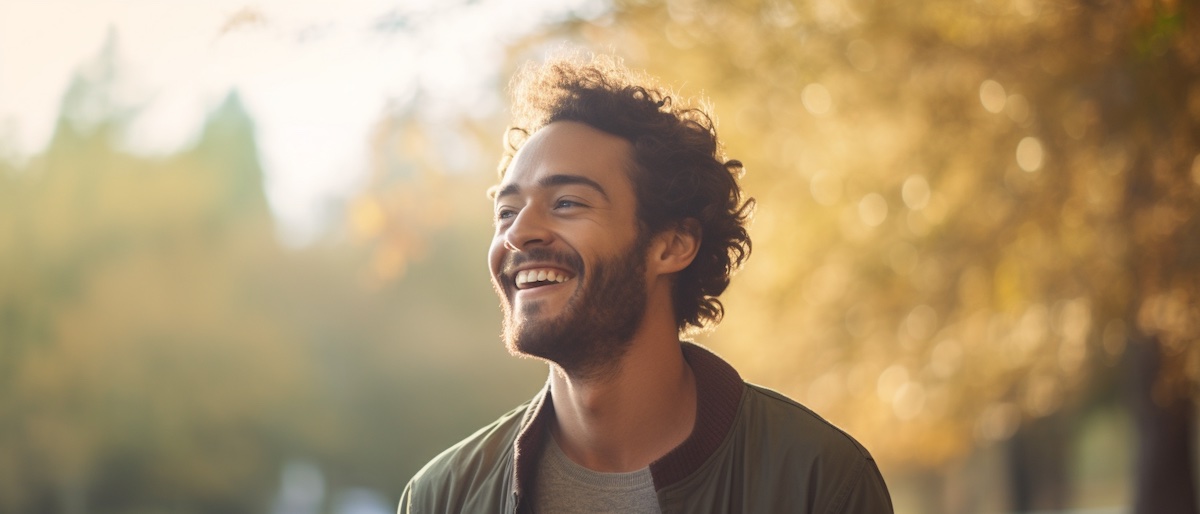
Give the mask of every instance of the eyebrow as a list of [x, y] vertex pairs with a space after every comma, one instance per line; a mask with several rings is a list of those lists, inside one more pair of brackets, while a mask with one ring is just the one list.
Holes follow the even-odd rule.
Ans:
[[[579, 175], [561, 174], [555, 174], [543, 178], [537, 182], [540, 187], [551, 187], [567, 185], [580, 185], [591, 188], [600, 194], [607, 201], [610, 199], [603, 187], [598, 183], [588, 178]], [[498, 200], [504, 197], [518, 194], [521, 190], [520, 186], [514, 183], [498, 189], [493, 187], [489, 194], [494, 200]]]

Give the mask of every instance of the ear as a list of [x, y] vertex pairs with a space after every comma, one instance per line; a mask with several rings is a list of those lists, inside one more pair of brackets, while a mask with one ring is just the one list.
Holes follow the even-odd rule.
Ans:
[[648, 266], [659, 275], [665, 275], [675, 273], [683, 270], [693, 261], [698, 251], [702, 237], [700, 224], [696, 219], [688, 218], [678, 222], [675, 226], [662, 231], [654, 237], [651, 247]]

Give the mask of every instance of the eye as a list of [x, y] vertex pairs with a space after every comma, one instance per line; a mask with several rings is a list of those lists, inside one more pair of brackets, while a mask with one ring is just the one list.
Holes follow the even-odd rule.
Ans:
[[555, 204], [554, 209], [567, 209], [577, 207], [584, 207], [585, 205], [579, 202], [569, 199], [559, 199]]
[[509, 208], [501, 208], [496, 210], [495, 217], [497, 221], [507, 220], [512, 218], [516, 216], [517, 212], [515, 209]]

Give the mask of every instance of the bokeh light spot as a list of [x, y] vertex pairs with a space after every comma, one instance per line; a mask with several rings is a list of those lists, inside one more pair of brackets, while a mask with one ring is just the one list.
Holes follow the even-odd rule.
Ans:
[[353, 226], [355, 235], [365, 238], [370, 238], [378, 236], [382, 232], [387, 220], [386, 214], [380, 204], [373, 198], [367, 197], [355, 203], [352, 207], [350, 215], [351, 225]]
[[1091, 311], [1087, 298], [1077, 298], [1063, 303], [1058, 312], [1058, 319], [1055, 325], [1056, 332], [1066, 338], [1072, 340], [1085, 341], [1091, 328]]
[[1007, 97], [1003, 86], [997, 82], [989, 79], [982, 82], [979, 93], [981, 103], [986, 110], [993, 113], [999, 113], [1004, 110]]
[[842, 184], [842, 180], [837, 176], [827, 171], [818, 171], [810, 180], [810, 191], [813, 198], [816, 202], [822, 205], [829, 206], [836, 204], [841, 198], [843, 189]]
[[925, 391], [921, 384], [910, 381], [901, 385], [893, 396], [892, 403], [893, 410], [897, 418], [901, 420], [910, 420], [917, 416], [923, 410], [926, 399]]
[[1197, 155], [1194, 159], [1191, 168], [1191, 173], [1193, 181], [1196, 185], [1200, 185], [1200, 155]]
[[1027, 18], [1034, 18], [1038, 13], [1040, 9], [1039, 2], [1032, 0], [1014, 0], [1013, 6], [1017, 13]]
[[900, 364], [894, 364], [883, 371], [879, 376], [877, 380], [877, 394], [881, 401], [890, 403], [902, 386], [909, 381], [909, 374], [906, 368]]
[[841, 401], [845, 393], [844, 379], [841, 373], [835, 371], [831, 371], [822, 375], [811, 383], [808, 389], [808, 401], [814, 405], [832, 406]]
[[764, 8], [762, 21], [768, 24], [785, 29], [793, 26], [800, 21], [800, 16], [795, 7], [791, 2], [772, 2]]
[[902, 198], [906, 206], [912, 210], [920, 210], [924, 208], [928, 205], [931, 193], [930, 186], [924, 177], [920, 175], [912, 175], [906, 179], [902, 187]]
[[1038, 139], [1033, 137], [1025, 137], [1019, 142], [1016, 153], [1016, 160], [1021, 169], [1027, 172], [1031, 172], [1039, 170], [1043, 163], [1044, 154], [1042, 145]]
[[888, 215], [888, 206], [886, 201], [879, 193], [870, 193], [861, 199], [858, 205], [858, 211], [861, 222], [870, 227], [877, 227], [885, 221]]
[[1023, 95], [1013, 94], [1008, 97], [1005, 106], [1005, 112], [1011, 120], [1019, 124], [1023, 124], [1030, 119], [1031, 108], [1029, 102]]
[[913, 309], [905, 319], [904, 328], [907, 335], [913, 339], [922, 340], [929, 338], [937, 330], [938, 318], [937, 311], [927, 305], [919, 305]]
[[813, 83], [806, 86], [802, 91], [801, 98], [803, 104], [806, 110], [815, 115], [821, 116], [827, 114], [830, 110], [832, 106], [832, 98], [827, 88], [819, 83]]

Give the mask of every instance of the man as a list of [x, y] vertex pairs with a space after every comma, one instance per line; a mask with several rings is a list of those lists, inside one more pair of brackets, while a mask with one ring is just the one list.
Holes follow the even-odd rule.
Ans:
[[399, 507], [400, 513], [637, 512], [887, 513], [893, 510], [884, 482], [870, 454], [849, 436], [799, 404], [775, 392], [743, 382], [735, 370], [709, 351], [679, 339], [682, 333], [716, 324], [724, 312], [718, 297], [751, 250], [745, 225], [754, 201], [743, 201], [736, 179], [743, 165], [723, 156], [711, 118], [701, 110], [678, 107], [664, 91], [635, 84], [633, 75], [610, 59], [558, 60], [522, 71], [514, 85], [516, 129], [509, 129], [501, 183], [493, 189], [495, 234], [488, 254], [492, 280], [504, 313], [504, 338], [511, 353], [542, 359], [551, 367], [547, 385], [531, 400], [436, 457], [408, 482]]

